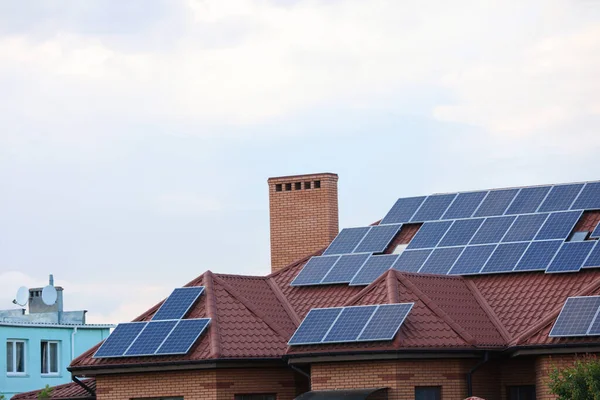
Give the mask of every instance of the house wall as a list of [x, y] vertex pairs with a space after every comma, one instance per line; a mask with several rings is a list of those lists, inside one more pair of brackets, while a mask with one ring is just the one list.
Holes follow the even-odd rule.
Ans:
[[[71, 375], [66, 369], [72, 359], [78, 356], [108, 336], [109, 328], [93, 329], [78, 329], [75, 336], [74, 357], [72, 353], [71, 341], [73, 328], [46, 327], [35, 326], [31, 327], [25, 326], [0, 326], [0, 393], [8, 399], [18, 393], [39, 389], [48, 385], [53, 386], [65, 383], [71, 382]], [[26, 372], [24, 376], [8, 376], [7, 371], [6, 360], [7, 354], [6, 341], [9, 339], [25, 340], [25, 353], [26, 361], [25, 366]], [[41, 342], [46, 340], [59, 341], [59, 354], [60, 372], [58, 376], [41, 376]]]
[[593, 355], [587, 354], [569, 354], [567, 355], [555, 355], [541, 356], [537, 357], [535, 364], [536, 374], [536, 390], [537, 400], [555, 400], [557, 397], [551, 394], [548, 386], [549, 382], [549, 373], [558, 367], [559, 369], [572, 366], [575, 361], [582, 361], [590, 357], [594, 357]]

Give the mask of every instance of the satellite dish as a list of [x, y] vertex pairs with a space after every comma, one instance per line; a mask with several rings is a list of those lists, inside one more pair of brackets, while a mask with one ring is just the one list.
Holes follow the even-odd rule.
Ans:
[[54, 286], [51, 285], [45, 286], [42, 291], [42, 300], [45, 304], [50, 306], [55, 304], [55, 303], [57, 299], [57, 292]]
[[29, 297], [29, 291], [27, 287], [22, 286], [18, 289], [15, 300], [16, 304], [20, 306], [24, 306], [27, 304]]

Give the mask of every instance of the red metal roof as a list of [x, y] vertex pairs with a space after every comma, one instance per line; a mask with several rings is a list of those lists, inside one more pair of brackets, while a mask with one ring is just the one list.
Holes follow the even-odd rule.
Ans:
[[[74, 382], [53, 387], [49, 400], [84, 399], [93, 399], [94, 397], [89, 394], [86, 390], [76, 383]], [[38, 395], [41, 390], [32, 391], [15, 395], [10, 400], [38, 400]], [[95, 391], [96, 385], [95, 379], [86, 379], [81, 381], [93, 391]]]

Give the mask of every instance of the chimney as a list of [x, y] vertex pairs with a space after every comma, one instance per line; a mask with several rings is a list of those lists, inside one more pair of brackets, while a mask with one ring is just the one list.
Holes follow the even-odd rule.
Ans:
[[270, 210], [271, 271], [275, 272], [292, 262], [327, 246], [335, 237], [338, 233], [338, 194], [337, 187], [338, 175], [331, 173], [320, 173], [316, 174], [268, 178]]

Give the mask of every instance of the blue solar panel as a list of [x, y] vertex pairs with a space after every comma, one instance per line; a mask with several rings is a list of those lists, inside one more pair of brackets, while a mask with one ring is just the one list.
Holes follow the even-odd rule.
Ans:
[[157, 351], [155, 355], [178, 354], [187, 354], [192, 346], [207, 327], [210, 321], [207, 317], [200, 319], [187, 319], [178, 321], [177, 325], [170, 334]]
[[402, 198], [398, 199], [392, 208], [388, 213], [383, 219], [380, 224], [387, 224], [404, 223], [409, 221], [413, 215], [417, 210], [426, 197], [421, 195], [420, 197]]
[[519, 215], [502, 240], [502, 242], [508, 242], [529, 241], [533, 240], [546, 220], [549, 215], [548, 213]]
[[400, 271], [409, 272], [418, 272], [425, 262], [433, 250], [428, 249], [426, 250], [406, 250], [400, 254], [397, 260], [393, 266], [393, 269]]
[[510, 243], [506, 244], [500, 244], [496, 249], [487, 262], [481, 272], [482, 273], [507, 272], [513, 271], [513, 270], [525, 252], [529, 244], [530, 243]]
[[383, 253], [389, 244], [401, 228], [402, 224], [395, 224], [393, 225], [385, 225], [373, 226], [354, 251], [356, 253]]
[[358, 339], [360, 341], [392, 340], [395, 336], [406, 317], [415, 303], [405, 303], [403, 304], [392, 304], [380, 305]]
[[177, 320], [171, 320], [167, 321], [155, 321], [149, 322], [126, 352], [124, 356], [138, 356], [147, 355], [145, 356], [153, 355], [170, 333], [177, 323]]
[[321, 283], [331, 284], [338, 283], [349, 283], [356, 274], [361, 268], [370, 255], [371, 254], [352, 254], [350, 255], [342, 255], [340, 259], [335, 264], [324, 278]]
[[204, 287], [200, 286], [195, 287], [176, 288], [165, 301], [154, 315], [152, 319], [153, 321], [160, 320], [179, 319], [183, 318], [198, 298], [204, 292]]
[[317, 256], [311, 258], [292, 282], [290, 286], [298, 286], [319, 284], [333, 266], [341, 256]]
[[447, 274], [456, 260], [457, 260], [464, 248], [465, 247], [453, 247], [449, 248], [436, 248], [419, 271], [420, 273], [441, 274]]
[[322, 343], [336, 343], [356, 341], [365, 326], [377, 308], [377, 306], [372, 306], [345, 307], [327, 334]]
[[578, 272], [594, 246], [594, 242], [590, 241], [584, 242], [564, 242], [555, 257], [546, 270], [547, 273], [562, 272]]
[[322, 255], [327, 255], [348, 254], [352, 252], [370, 230], [370, 227], [359, 227], [355, 228], [347, 228], [342, 230], [325, 251]]
[[600, 224], [599, 222], [593, 231], [590, 236], [590, 238], [600, 238]]
[[288, 343], [290, 345], [315, 344], [320, 343], [329, 330], [332, 325], [342, 311], [341, 307], [336, 308], [330, 308], [314, 309], [310, 310]]
[[551, 189], [551, 186], [543, 186], [541, 187], [534, 187], [522, 188], [506, 212], [507, 215], [514, 214], [535, 213]]
[[447, 219], [470, 218], [477, 209], [488, 192], [486, 190], [481, 192], [471, 192], [459, 193], [442, 218], [443, 219]]
[[571, 297], [567, 299], [549, 335], [551, 337], [561, 337], [584, 336], [586, 335], [595, 317], [600, 306], [600, 296], [590, 296], [588, 297]]
[[479, 273], [496, 247], [496, 245], [482, 245], [478, 246], [467, 246], [450, 271], [449, 274], [454, 275], [463, 275]]
[[569, 184], [565, 185], [561, 185], [553, 186], [550, 192], [538, 210], [538, 212], [544, 212], [568, 210], [584, 185], [582, 184]]
[[484, 220], [482, 217], [478, 219], [472, 219], [456, 220], [452, 225], [438, 245], [440, 247], [464, 245], [468, 244], [475, 234]]
[[549, 241], [531, 242], [528, 248], [514, 270], [515, 271], [544, 271], [552, 260], [563, 242], [562, 240], [553, 240]]
[[502, 190], [498, 190], [490, 191], [474, 215], [476, 217], [496, 216], [504, 214], [519, 190], [517, 189], [504, 189]]
[[422, 225], [419, 230], [410, 242], [407, 249], [432, 248], [436, 246], [451, 225], [453, 221], [443, 221], [439, 222], [427, 222]]
[[419, 222], [439, 220], [453, 200], [456, 196], [456, 194], [444, 194], [442, 195], [434, 195], [427, 197], [417, 212], [411, 219], [412, 222]]
[[502, 238], [511, 226], [516, 217], [512, 216], [506, 216], [502, 217], [492, 217], [486, 218], [480, 229], [473, 238], [470, 244], [484, 244], [499, 243]]
[[587, 259], [584, 263], [583, 268], [596, 267], [600, 267], [600, 245], [600, 241], [596, 241], [596, 243], [594, 247], [590, 253]]
[[576, 209], [595, 210], [600, 209], [600, 182], [593, 182], [591, 183], [587, 183], [575, 201], [571, 208], [572, 209]]
[[589, 335], [595, 336], [600, 335], [600, 319], [598, 316], [599, 313], [597, 312], [595, 317], [591, 324], [587, 333]]
[[536, 236], [534, 240], [562, 239], [566, 239], [581, 216], [582, 212], [580, 211], [571, 211], [569, 212], [565, 212], [551, 213], [542, 227]]
[[139, 334], [145, 327], [149, 323], [145, 322], [133, 322], [131, 323], [123, 323], [119, 324], [99, 348], [94, 355], [94, 358], [121, 357]]
[[350, 283], [350, 285], [368, 285], [374, 281], [386, 271], [391, 268], [393, 264], [399, 256], [395, 254], [387, 254], [385, 255], [374, 255], [369, 258], [360, 270], [354, 277]]

